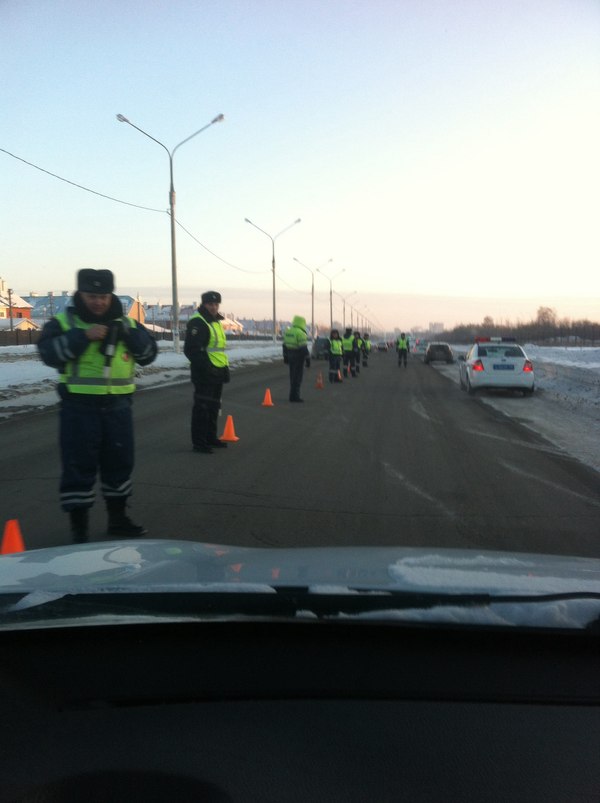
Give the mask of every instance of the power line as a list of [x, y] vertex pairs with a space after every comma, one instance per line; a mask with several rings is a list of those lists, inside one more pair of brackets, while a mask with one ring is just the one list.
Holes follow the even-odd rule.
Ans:
[[[148, 211], [158, 212], [166, 214], [170, 214], [168, 210], [162, 210], [128, 202], [99, 192], [67, 179], [28, 161], [0, 147], [0, 151], [23, 163], [70, 185], [95, 195], [121, 204]], [[176, 220], [176, 224], [195, 242], [208, 253], [232, 269], [248, 274], [259, 274], [268, 273], [267, 269], [258, 271], [244, 269], [229, 262], [218, 255], [205, 245], [183, 225], [180, 221]], [[303, 292], [291, 286], [283, 279], [279, 277], [282, 282], [296, 292]]]
[[93, 190], [55, 174], [28, 161], [0, 147], [0, 151], [5, 153], [13, 158], [18, 160], [42, 172], [55, 178], [78, 188], [96, 195], [119, 203], [148, 211], [167, 213], [166, 210], [162, 210], [139, 205], [118, 199]]
[[244, 273], [253, 274], [262, 274], [268, 272], [267, 270], [256, 271], [244, 269], [230, 263], [216, 254], [201, 242], [187, 229], [183, 225], [179, 220], [175, 220], [176, 224], [190, 237], [206, 251], [229, 267]]

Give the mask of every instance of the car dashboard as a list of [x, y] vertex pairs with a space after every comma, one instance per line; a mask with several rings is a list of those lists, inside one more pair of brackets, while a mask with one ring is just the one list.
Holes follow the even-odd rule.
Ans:
[[1, 635], [1, 719], [2, 745], [0, 801], [39, 801], [344, 801], [519, 800], [536, 801], [597, 800], [600, 787], [600, 665], [597, 632], [549, 631], [357, 621], [256, 621], [149, 623], [3, 631]]

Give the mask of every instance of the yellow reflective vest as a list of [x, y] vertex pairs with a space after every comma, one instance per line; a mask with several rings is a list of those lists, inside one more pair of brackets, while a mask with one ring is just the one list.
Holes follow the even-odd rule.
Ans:
[[[125, 343], [120, 340], [116, 343], [114, 356], [108, 361], [100, 351], [103, 341], [91, 341], [85, 351], [75, 360], [70, 360], [65, 365], [59, 381], [66, 386], [71, 393], [94, 395], [131, 394], [135, 389], [134, 377], [135, 369], [135, 362]], [[82, 321], [78, 316], [65, 311], [54, 316], [65, 333], [74, 327], [87, 330], [96, 324]], [[125, 326], [136, 327], [136, 321], [131, 318], [121, 318]]]
[[200, 318], [209, 328], [209, 341], [206, 349], [210, 362], [216, 367], [221, 368], [229, 366], [229, 361], [225, 352], [227, 345], [226, 336], [220, 321], [208, 322], [198, 311], [190, 317], [190, 321], [196, 318]]
[[334, 356], [342, 356], [343, 347], [342, 340], [338, 338], [338, 339], [329, 339], [330, 349], [330, 353]]

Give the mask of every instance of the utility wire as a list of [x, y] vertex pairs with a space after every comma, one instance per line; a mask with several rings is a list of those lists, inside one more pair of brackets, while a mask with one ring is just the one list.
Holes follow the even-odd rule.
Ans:
[[263, 274], [269, 272], [266, 270], [255, 271], [241, 268], [225, 260], [212, 251], [195, 237], [188, 229], [183, 226], [180, 221], [176, 220], [176, 224], [190, 237], [206, 251], [214, 257], [230, 267], [241, 272], [251, 274]]
[[125, 201], [100, 193], [62, 177], [36, 165], [0, 147], [0, 151], [34, 168], [55, 178], [85, 191], [110, 200], [126, 205], [142, 209], [147, 211], [151, 211], [164, 213], [166, 210], [157, 209], [139, 205]]
[[[96, 191], [53, 173], [26, 160], [0, 147], [0, 151], [23, 163], [70, 185], [95, 195], [121, 204], [148, 211], [170, 214], [168, 210], [162, 210], [128, 202]], [[238, 271], [249, 274], [262, 274], [269, 271], [263, 270], [257, 271], [244, 269], [229, 262], [218, 255], [206, 246], [180, 222], [176, 220], [177, 225], [193, 240], [208, 253], [229, 267]], [[277, 278], [295, 292], [304, 293], [291, 285], [280, 276]]]
[[[19, 161], [59, 180], [90, 193], [122, 204], [147, 211], [159, 212], [169, 215], [169, 210], [158, 209], [140, 205], [125, 201], [96, 191], [53, 173], [26, 160], [0, 147], [0, 151]], [[214, 257], [233, 269], [246, 273], [253, 274], [264, 273], [268, 271], [253, 271], [244, 269], [230, 263], [225, 260], [212, 251], [206, 246], [178, 221], [176, 220], [177, 225], [200, 246]]]

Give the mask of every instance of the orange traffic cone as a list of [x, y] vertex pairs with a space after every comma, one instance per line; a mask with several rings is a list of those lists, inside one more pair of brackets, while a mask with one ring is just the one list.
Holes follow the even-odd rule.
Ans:
[[318, 389], [323, 389], [324, 387], [322, 372], [319, 371], [316, 382], [315, 388]]
[[271, 393], [269, 388], [267, 388], [265, 394], [264, 399], [262, 403], [262, 406], [274, 406], [273, 401], [272, 403]]
[[235, 433], [233, 419], [231, 415], [228, 415], [227, 417], [223, 435], [220, 438], [221, 441], [226, 442], [235, 442], [239, 440]]
[[15, 520], [8, 520], [5, 525], [2, 543], [0, 549], [0, 554], [4, 555], [13, 553], [24, 552], [25, 548], [18, 520], [14, 519]]
[[343, 381], [341, 371], [342, 370], [338, 369], [337, 375], [337, 379], [340, 383], [341, 382]]

